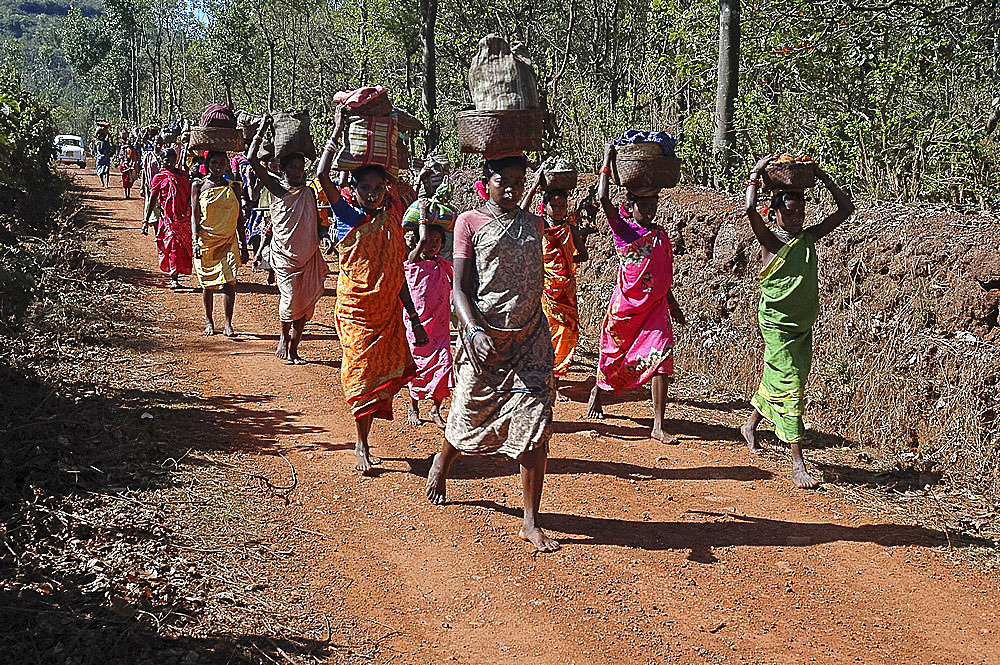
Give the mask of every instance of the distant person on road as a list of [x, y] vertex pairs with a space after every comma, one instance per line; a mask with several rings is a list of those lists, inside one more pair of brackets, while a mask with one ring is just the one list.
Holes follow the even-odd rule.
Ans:
[[[555, 356], [554, 374], [558, 396], [558, 381], [568, 373], [573, 361], [579, 333], [579, 321], [576, 274], [577, 264], [587, 261], [587, 252], [584, 239], [578, 228], [578, 218], [569, 214], [568, 193], [565, 189], [553, 189], [543, 192], [542, 211], [545, 222], [542, 244], [545, 273], [545, 284], [542, 296], [542, 306], [548, 322]], [[522, 204], [526, 211], [541, 183], [544, 171], [539, 168]]]
[[278, 311], [281, 329], [275, 356], [296, 365], [306, 363], [299, 355], [298, 349], [306, 322], [312, 318], [316, 304], [324, 292], [328, 268], [319, 247], [317, 205], [314, 190], [307, 184], [305, 156], [300, 153], [288, 154], [279, 160], [279, 169], [284, 181], [280, 181], [259, 161], [258, 154], [265, 131], [273, 122], [270, 116], [266, 116], [249, 149], [249, 163], [260, 182], [274, 197], [270, 205], [271, 227], [269, 246], [269, 263], [274, 272], [280, 295]]
[[125, 199], [129, 199], [132, 185], [136, 178], [136, 172], [138, 164], [138, 156], [133, 146], [125, 138], [126, 135], [123, 132], [123, 139], [120, 146], [117, 158], [118, 166], [122, 179], [123, 195]]
[[539, 525], [539, 509], [546, 469], [553, 414], [553, 351], [548, 324], [541, 307], [544, 276], [542, 249], [543, 219], [520, 208], [525, 187], [526, 161], [523, 155], [485, 161], [482, 181], [488, 198], [480, 208], [463, 213], [456, 221], [454, 244], [454, 306], [461, 326], [455, 364], [455, 384], [441, 451], [434, 456], [427, 480], [427, 497], [434, 505], [446, 502], [446, 484], [453, 464], [460, 454], [502, 454], [520, 462], [524, 520], [518, 536], [540, 551], [556, 551], [560, 545], [545, 534]]
[[109, 177], [112, 153], [113, 152], [112, 145], [106, 138], [99, 138], [95, 143], [94, 150], [96, 157], [96, 171], [100, 182], [105, 188], [109, 187]]
[[[157, 135], [149, 146], [143, 152], [141, 164], [141, 190], [145, 203], [145, 210], [150, 210], [150, 203], [154, 200], [151, 190], [152, 179], [160, 169], [160, 159], [163, 148], [163, 142], [161, 137]], [[153, 220], [154, 234], [158, 231], [156, 227], [161, 213], [158, 205], [152, 205], [152, 214], [145, 214], [141, 231], [144, 235], [148, 235], [150, 220]]]
[[213, 293], [220, 289], [224, 296], [225, 336], [235, 337], [232, 321], [235, 303], [235, 288], [238, 268], [248, 260], [242, 220], [240, 184], [225, 179], [230, 164], [225, 152], [210, 151], [206, 159], [208, 175], [193, 182], [191, 198], [194, 260], [197, 277], [202, 288], [206, 322], [205, 335], [215, 335], [215, 328], [213, 318]]
[[678, 444], [678, 438], [663, 431], [667, 387], [674, 371], [672, 319], [684, 326], [685, 318], [671, 290], [673, 282], [672, 247], [667, 231], [655, 222], [660, 189], [629, 191], [621, 209], [611, 202], [609, 181], [615, 150], [615, 142], [609, 142], [606, 147], [597, 194], [613, 234], [619, 261], [617, 281], [602, 326], [597, 377], [589, 402], [587, 418], [603, 419], [602, 396], [604, 392], [620, 392], [638, 388], [650, 382], [653, 407], [653, 420], [650, 437], [668, 444]]
[[143, 226], [147, 226], [156, 209], [161, 211], [155, 234], [160, 269], [170, 276], [170, 288], [175, 289], [180, 286], [179, 276], [192, 274], [192, 263], [191, 182], [187, 173], [177, 167], [177, 153], [174, 147], [165, 149], [160, 162], [160, 168], [152, 178], [150, 185], [150, 196], [146, 204]]
[[404, 268], [408, 286], [419, 321], [427, 335], [429, 343], [423, 346], [417, 346], [413, 322], [406, 319], [406, 333], [417, 370], [409, 385], [411, 403], [407, 418], [407, 424], [420, 425], [419, 400], [431, 400], [432, 404], [428, 416], [433, 423], [444, 429], [445, 423], [440, 411], [443, 400], [449, 396], [454, 385], [450, 327], [453, 263], [439, 255], [445, 241], [445, 231], [441, 226], [431, 225], [425, 234], [428, 238], [426, 251], [421, 251], [418, 230], [412, 229], [406, 230], [407, 244], [410, 250]]
[[428, 341], [411, 299], [403, 269], [406, 250], [401, 223], [404, 208], [384, 168], [376, 165], [361, 166], [352, 172], [354, 204], [344, 198], [340, 189], [330, 177], [333, 161], [339, 149], [337, 140], [342, 134], [345, 120], [343, 107], [338, 106], [335, 116], [335, 130], [317, 165], [317, 175], [336, 219], [329, 229], [339, 253], [340, 271], [337, 287], [336, 324], [343, 352], [341, 375], [344, 394], [354, 413], [358, 440], [356, 444], [356, 469], [365, 475], [381, 462], [370, 454], [369, 434], [374, 418], [392, 419], [392, 399], [415, 374], [416, 367], [410, 352], [400, 311], [400, 304], [413, 322], [417, 346], [426, 345]]
[[835, 229], [855, 211], [855, 205], [822, 169], [816, 168], [817, 176], [833, 196], [838, 209], [818, 224], [804, 229], [805, 199], [802, 191], [779, 191], [774, 194], [768, 207], [774, 227], [770, 228], [757, 210], [761, 173], [777, 155], [768, 155], [760, 160], [751, 172], [746, 192], [746, 212], [755, 236], [761, 246], [763, 268], [759, 275], [761, 294], [758, 316], [760, 330], [764, 340], [764, 368], [760, 386], [751, 399], [752, 411], [741, 429], [751, 451], [757, 453], [760, 449], [756, 430], [762, 419], [772, 421], [778, 439], [790, 445], [793, 483], [800, 488], [814, 488], [819, 484], [807, 471], [801, 447], [805, 435], [803, 419], [806, 385], [812, 362], [812, 327], [819, 313], [817, 241]]

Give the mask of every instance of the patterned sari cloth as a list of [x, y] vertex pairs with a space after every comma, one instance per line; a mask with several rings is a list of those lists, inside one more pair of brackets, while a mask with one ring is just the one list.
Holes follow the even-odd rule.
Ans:
[[217, 289], [228, 283], [235, 283], [238, 268], [241, 264], [237, 226], [239, 215], [240, 200], [231, 183], [202, 190], [199, 196], [199, 203], [201, 214], [199, 237], [201, 244], [201, 257], [194, 259], [196, 273], [200, 284], [204, 288]]
[[161, 211], [161, 216], [156, 229], [156, 242], [160, 270], [172, 275], [190, 275], [192, 270], [191, 195], [191, 183], [187, 174], [182, 171], [174, 171], [167, 169], [161, 169], [153, 176], [150, 186], [151, 195], [157, 203]]
[[405, 279], [403, 265], [406, 250], [400, 221], [404, 210], [396, 198], [389, 206], [376, 214], [369, 214], [341, 198], [333, 207], [337, 226], [340, 267], [337, 289], [336, 324], [343, 355], [341, 373], [344, 394], [357, 419], [370, 416], [392, 420], [392, 399], [415, 374], [416, 368], [407, 343], [399, 294]]
[[454, 384], [450, 331], [451, 295], [453, 272], [452, 262], [439, 256], [425, 261], [405, 262], [405, 274], [412, 300], [430, 343], [422, 347], [415, 347], [415, 338], [409, 318], [404, 315], [407, 339], [418, 371], [408, 385], [411, 398], [441, 400], [448, 397]]
[[597, 384], [601, 389], [616, 392], [643, 386], [656, 374], [673, 374], [673, 336], [667, 296], [672, 286], [672, 249], [666, 230], [647, 230], [634, 241], [618, 245], [619, 267], [617, 282], [603, 323], [597, 379]]
[[279, 308], [279, 319], [284, 322], [292, 322], [303, 318], [311, 320], [317, 302], [324, 292], [325, 282], [329, 269], [319, 249], [316, 199], [313, 189], [307, 185], [290, 190], [282, 199], [275, 197], [271, 203], [272, 234], [270, 244], [269, 264], [274, 271], [280, 295]]
[[803, 417], [806, 385], [812, 362], [812, 327], [819, 313], [818, 280], [818, 264], [814, 237], [807, 231], [789, 240], [758, 276], [762, 291], [758, 314], [759, 325], [765, 344], [762, 382], [750, 401], [762, 416], [774, 423], [776, 436], [786, 443], [797, 443], [804, 438]]
[[576, 266], [574, 259], [576, 252], [571, 225], [574, 219], [552, 226], [546, 225], [543, 233], [542, 242], [545, 276], [542, 298], [542, 308], [548, 322], [555, 355], [554, 375], [561, 378], [567, 374], [572, 363], [577, 342], [579, 321], [577, 297]]
[[[544, 276], [541, 241], [542, 225], [541, 219], [518, 208], [512, 213], [496, 217], [477, 211], [463, 212], [456, 224], [455, 256], [474, 261], [474, 291], [471, 302], [477, 320], [482, 323], [495, 348], [497, 359], [494, 365], [480, 366], [463, 331], [455, 362], [455, 386], [445, 432], [446, 439], [458, 450], [468, 453], [503, 454], [517, 460], [525, 452], [542, 447], [547, 448], [551, 432], [553, 397], [553, 349], [546, 320], [541, 307]], [[466, 254], [463, 227], [471, 230], [471, 257]]]

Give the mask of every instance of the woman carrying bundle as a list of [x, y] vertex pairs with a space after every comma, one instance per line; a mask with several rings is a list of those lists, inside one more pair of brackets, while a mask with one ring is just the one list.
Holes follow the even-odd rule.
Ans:
[[259, 160], [258, 153], [266, 130], [273, 122], [270, 116], [266, 116], [250, 147], [249, 163], [257, 177], [274, 198], [270, 204], [271, 228], [269, 249], [270, 265], [274, 272], [280, 294], [279, 311], [281, 332], [275, 356], [292, 364], [305, 364], [297, 352], [306, 321], [311, 319], [317, 302], [324, 292], [324, 283], [329, 270], [319, 250], [319, 239], [317, 233], [317, 205], [314, 190], [306, 183], [305, 156], [300, 153], [289, 154], [278, 160], [283, 182], [275, 178]]
[[538, 526], [538, 513], [545, 473], [553, 412], [553, 350], [546, 320], [541, 305], [544, 276], [542, 245], [543, 220], [519, 207], [525, 187], [526, 160], [521, 156], [486, 161], [482, 177], [489, 197], [480, 208], [461, 214], [456, 222], [454, 249], [454, 306], [462, 327], [455, 365], [455, 385], [442, 450], [434, 458], [427, 480], [427, 496], [432, 503], [441, 504], [446, 501], [446, 484], [452, 464], [460, 454], [503, 454], [520, 462], [523, 493], [523, 525], [518, 535], [540, 551], [554, 551], [560, 547]]
[[191, 195], [193, 244], [196, 274], [203, 289], [203, 300], [206, 322], [205, 335], [215, 335], [213, 316], [214, 305], [213, 294], [220, 289], [224, 295], [225, 336], [231, 337], [235, 335], [232, 323], [235, 301], [235, 288], [237, 272], [240, 265], [248, 261], [242, 220], [240, 184], [226, 179], [229, 163], [225, 152], [209, 151], [206, 160], [208, 175], [194, 182]]
[[143, 151], [141, 166], [141, 192], [144, 198], [146, 214], [144, 216], [141, 231], [143, 235], [148, 235], [150, 218], [154, 225], [154, 235], [156, 232], [156, 228], [161, 212], [158, 205], [154, 205], [150, 215], [150, 204], [154, 199], [151, 188], [152, 180], [161, 168], [161, 159], [163, 148], [163, 142], [161, 137], [157, 134], [149, 147]]
[[[564, 189], [551, 189], [543, 192], [542, 210], [545, 222], [542, 244], [545, 272], [545, 279], [542, 297], [542, 307], [548, 322], [554, 351], [554, 374], [558, 393], [558, 380], [566, 375], [571, 367], [578, 339], [579, 322], [576, 273], [577, 264], [587, 261], [586, 243], [579, 231], [576, 218], [568, 214], [568, 192]], [[544, 171], [540, 168], [522, 203], [522, 207], [527, 209], [544, 176]]]
[[135, 175], [138, 159], [134, 148], [128, 140], [127, 135], [123, 131], [119, 152], [117, 157], [118, 167], [121, 174], [124, 198], [129, 200], [130, 196], [131, 187], [135, 179]]
[[614, 237], [619, 260], [618, 278], [603, 322], [596, 384], [591, 393], [587, 417], [603, 419], [602, 391], [619, 392], [636, 388], [650, 382], [654, 412], [650, 437], [666, 443], [678, 443], [677, 439], [663, 432], [666, 391], [669, 379], [674, 372], [672, 318], [683, 326], [685, 318], [672, 294], [672, 247], [666, 230], [655, 223], [659, 190], [629, 192], [621, 210], [611, 202], [609, 180], [615, 152], [615, 142], [609, 142], [606, 148], [597, 193]]
[[369, 434], [374, 417], [392, 420], [392, 399], [415, 373], [415, 365], [409, 350], [400, 309], [401, 303], [412, 323], [416, 344], [423, 347], [428, 341], [407, 289], [403, 268], [406, 251], [401, 220], [404, 208], [389, 187], [389, 176], [383, 167], [370, 165], [353, 170], [353, 196], [358, 206], [346, 200], [330, 176], [334, 160], [339, 150], [338, 138], [343, 134], [344, 108], [338, 106], [334, 133], [319, 160], [316, 173], [337, 220], [329, 229], [339, 253], [340, 271], [337, 287], [336, 324], [343, 352], [341, 375], [344, 394], [356, 418], [356, 469], [366, 475], [380, 461], [370, 454]]
[[146, 226], [155, 209], [160, 209], [160, 216], [155, 235], [160, 269], [170, 275], [170, 288], [175, 289], [180, 286], [179, 276], [192, 274], [191, 182], [186, 172], [177, 168], [177, 152], [171, 147], [164, 151], [159, 169], [152, 179], [150, 185], [150, 196], [146, 206], [144, 221]]
[[769, 227], [757, 210], [758, 194], [762, 172], [777, 155], [770, 155], [761, 159], [751, 172], [746, 193], [746, 212], [754, 234], [761, 247], [762, 269], [759, 275], [761, 294], [758, 317], [760, 330], [764, 341], [764, 368], [760, 386], [751, 399], [752, 410], [741, 430], [752, 453], [760, 452], [756, 429], [764, 418], [772, 422], [778, 439], [790, 445], [793, 483], [800, 488], [814, 488], [819, 484], [807, 471], [801, 447], [804, 436], [804, 394], [812, 359], [812, 327], [819, 312], [818, 264], [815, 242], [834, 230], [854, 212], [855, 207], [849, 198], [821, 168], [816, 168], [816, 175], [829, 190], [838, 209], [818, 224], [804, 229], [805, 199], [802, 191], [778, 191], [772, 197], [769, 208], [773, 213], [774, 228]]

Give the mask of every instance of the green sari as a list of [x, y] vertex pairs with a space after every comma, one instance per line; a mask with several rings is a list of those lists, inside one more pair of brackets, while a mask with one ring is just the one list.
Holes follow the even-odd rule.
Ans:
[[817, 253], [813, 236], [806, 231], [788, 241], [760, 273], [759, 279], [762, 291], [758, 316], [759, 325], [765, 344], [763, 373], [760, 385], [750, 402], [763, 417], [774, 423], [776, 436], [785, 443], [798, 443], [805, 437], [803, 420], [806, 384], [811, 367], [812, 355], [812, 327], [819, 313]]

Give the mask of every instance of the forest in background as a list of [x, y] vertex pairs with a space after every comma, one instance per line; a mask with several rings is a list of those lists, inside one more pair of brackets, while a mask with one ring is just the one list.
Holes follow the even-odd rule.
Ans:
[[[0, 0], [0, 36], [5, 59], [19, 64], [22, 83], [50, 104], [62, 129], [87, 132], [100, 117], [126, 127], [197, 114], [209, 101], [227, 102], [250, 111], [307, 107], [314, 112], [317, 142], [329, 128], [336, 91], [375, 83], [389, 87], [396, 104], [422, 117], [440, 138], [440, 148], [456, 157], [454, 113], [471, 104], [465, 78], [478, 39], [491, 31], [527, 45], [537, 69], [543, 106], [549, 111], [547, 149], [571, 156], [583, 169], [595, 166], [603, 141], [629, 127], [666, 129], [679, 135], [685, 183], [738, 187], [752, 163], [764, 152], [783, 150], [812, 155], [859, 198], [994, 207], [1000, 204], [996, 124], [1000, 114], [1000, 0], [812, 0], [518, 0], [482, 6], [449, 0], [215, 0]], [[721, 5], [740, 10], [739, 75], [732, 130], [733, 166], [723, 173], [713, 156]]]

